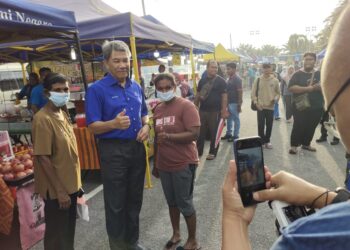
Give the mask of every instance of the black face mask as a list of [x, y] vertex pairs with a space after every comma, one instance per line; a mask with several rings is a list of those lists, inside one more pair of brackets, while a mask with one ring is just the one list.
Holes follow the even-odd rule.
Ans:
[[322, 121], [326, 121], [328, 115], [332, 107], [332, 106], [338, 98], [350, 84], [350, 77], [342, 86], [338, 91], [329, 104], [325, 113], [323, 114]]

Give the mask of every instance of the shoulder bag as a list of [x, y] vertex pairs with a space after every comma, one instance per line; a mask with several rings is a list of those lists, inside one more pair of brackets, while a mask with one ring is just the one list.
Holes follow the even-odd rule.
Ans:
[[[293, 101], [297, 110], [299, 111], [303, 111], [311, 107], [311, 104], [309, 100], [309, 96], [308, 93], [304, 93], [297, 96], [293, 97]], [[310, 81], [310, 83], [306, 86], [309, 86], [314, 83], [313, 82], [315, 73], [315, 70], [312, 74]]]

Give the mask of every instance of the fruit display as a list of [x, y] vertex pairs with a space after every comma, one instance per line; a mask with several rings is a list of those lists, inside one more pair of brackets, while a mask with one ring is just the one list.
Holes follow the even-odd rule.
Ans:
[[17, 154], [14, 158], [7, 161], [2, 161], [0, 164], [0, 178], [3, 178], [5, 182], [9, 184], [13, 182], [15, 184], [19, 184], [19, 182], [17, 181], [24, 180], [29, 180], [33, 178], [33, 159], [32, 155], [33, 153], [32, 149], [28, 149], [22, 154]]

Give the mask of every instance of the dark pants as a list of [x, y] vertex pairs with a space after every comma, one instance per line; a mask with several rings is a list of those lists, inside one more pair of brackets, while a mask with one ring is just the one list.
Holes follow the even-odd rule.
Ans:
[[201, 125], [200, 129], [200, 133], [199, 137], [197, 141], [197, 147], [199, 156], [203, 155], [203, 151], [206, 137], [209, 131], [210, 137], [210, 149], [209, 154], [212, 154], [216, 156], [219, 146], [215, 149], [215, 142], [217, 130], [220, 119], [220, 112], [213, 112], [199, 111]]
[[306, 146], [310, 146], [310, 144], [313, 138], [315, 130], [321, 119], [322, 113], [323, 115], [323, 111], [322, 109], [312, 110], [313, 109], [303, 111], [299, 111], [294, 108], [293, 113], [294, 121], [291, 136], [291, 145], [292, 147], [296, 147], [301, 145]]
[[293, 113], [292, 108], [292, 96], [290, 95], [284, 95], [283, 97], [283, 101], [286, 114], [286, 120], [292, 119], [291, 118]]
[[139, 238], [139, 215], [141, 210], [143, 195], [146, 160], [144, 145], [134, 140], [100, 139], [98, 142], [101, 165], [103, 185], [104, 185], [104, 193], [106, 224], [111, 249], [133, 249], [132, 245], [136, 244]]
[[[258, 131], [259, 138], [260, 136], [263, 144], [271, 142], [270, 141], [270, 139], [272, 131], [273, 122], [274, 114], [274, 110], [270, 110], [264, 109], [261, 111], [257, 111]], [[266, 127], [266, 132], [265, 129], [265, 125]]]
[[45, 215], [45, 220], [46, 226], [44, 240], [44, 250], [70, 250], [74, 249], [74, 241], [76, 221], [77, 199], [77, 193], [75, 193], [70, 195], [71, 201], [71, 205], [69, 209], [64, 210], [59, 208], [59, 204], [57, 199], [50, 199], [49, 195], [45, 201], [45, 209], [44, 207]]

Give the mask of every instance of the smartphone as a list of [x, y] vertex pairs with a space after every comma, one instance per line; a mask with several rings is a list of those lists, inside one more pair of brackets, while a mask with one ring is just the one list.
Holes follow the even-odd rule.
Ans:
[[258, 203], [258, 202], [253, 199], [253, 192], [261, 190], [266, 189], [264, 165], [262, 145], [262, 141], [260, 137], [250, 137], [248, 138], [238, 139], [234, 141], [234, 152], [237, 168], [237, 180], [239, 192], [244, 206], [246, 207]]

